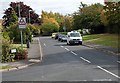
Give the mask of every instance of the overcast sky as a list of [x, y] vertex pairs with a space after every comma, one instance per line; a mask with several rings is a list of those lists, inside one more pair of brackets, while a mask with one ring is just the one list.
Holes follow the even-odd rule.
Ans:
[[80, 4], [80, 2], [82, 2], [86, 4], [87, 4], [91, 5], [89, 4], [99, 3], [104, 4], [104, 0], [0, 0], [0, 7], [1, 5], [0, 10], [0, 20], [2, 18], [4, 10], [8, 8], [11, 1], [12, 2], [20, 1], [25, 2], [23, 3], [29, 6], [34, 10], [35, 10], [36, 13], [40, 15], [42, 10], [50, 12], [48, 11], [57, 12], [58, 12], [64, 15], [73, 13], [78, 10], [78, 8]]

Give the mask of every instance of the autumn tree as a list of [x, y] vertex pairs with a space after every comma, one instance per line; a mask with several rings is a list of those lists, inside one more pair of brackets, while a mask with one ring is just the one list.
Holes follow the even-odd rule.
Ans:
[[41, 29], [43, 33], [43, 35], [51, 35], [51, 33], [56, 32], [60, 31], [59, 30], [59, 26], [60, 27], [58, 22], [57, 21], [55, 17], [55, 14], [51, 12], [49, 13], [45, 11], [42, 11], [41, 18], [42, 22], [41, 27]]
[[52, 18], [58, 23], [59, 27], [59, 31], [63, 31], [64, 22], [64, 18], [65, 18], [62, 14], [58, 13], [53, 13], [51, 10], [50, 12], [42, 11], [41, 18], [42, 24], [45, 18], [46, 19], [51, 19]]

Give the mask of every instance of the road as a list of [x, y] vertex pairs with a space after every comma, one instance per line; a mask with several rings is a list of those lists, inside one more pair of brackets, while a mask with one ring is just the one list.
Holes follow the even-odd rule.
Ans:
[[13, 71], [8, 72], [4, 72], [2, 76], [3, 77], [3, 81], [118, 81], [120, 78], [118, 75], [118, 66], [117, 57], [114, 56], [94, 49], [92, 48], [87, 47], [83, 45], [75, 45], [69, 46], [64, 43], [59, 42], [56, 40], [52, 39], [49, 37], [40, 37], [40, 41], [42, 49], [43, 58], [42, 62], [36, 64], [31, 66], [24, 69]]

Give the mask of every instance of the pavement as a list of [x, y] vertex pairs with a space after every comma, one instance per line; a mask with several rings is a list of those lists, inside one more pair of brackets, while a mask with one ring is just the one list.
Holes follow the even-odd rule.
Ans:
[[[5, 66], [9, 66], [13, 67], [9, 69], [0, 70], [0, 72], [4, 72], [8, 71], [17, 70], [24, 68], [25, 68], [39, 62], [41, 62], [40, 57], [41, 59], [40, 48], [39, 43], [40, 45], [39, 37], [34, 37], [32, 43], [30, 44], [30, 48], [28, 48], [28, 59], [24, 60], [20, 60], [15, 62], [4, 63], [0, 63], [0, 65]], [[95, 49], [109, 53], [116, 55], [120, 55], [118, 51], [118, 49], [112, 48], [107, 46], [97, 45], [90, 43], [84, 42], [83, 45], [91, 48], [95, 48]]]

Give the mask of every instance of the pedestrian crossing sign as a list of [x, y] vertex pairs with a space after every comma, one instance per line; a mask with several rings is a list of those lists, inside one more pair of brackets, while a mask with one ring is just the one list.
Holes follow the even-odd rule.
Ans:
[[18, 22], [19, 28], [23, 29], [26, 28], [26, 19], [22, 17], [23, 18], [18, 18]]

